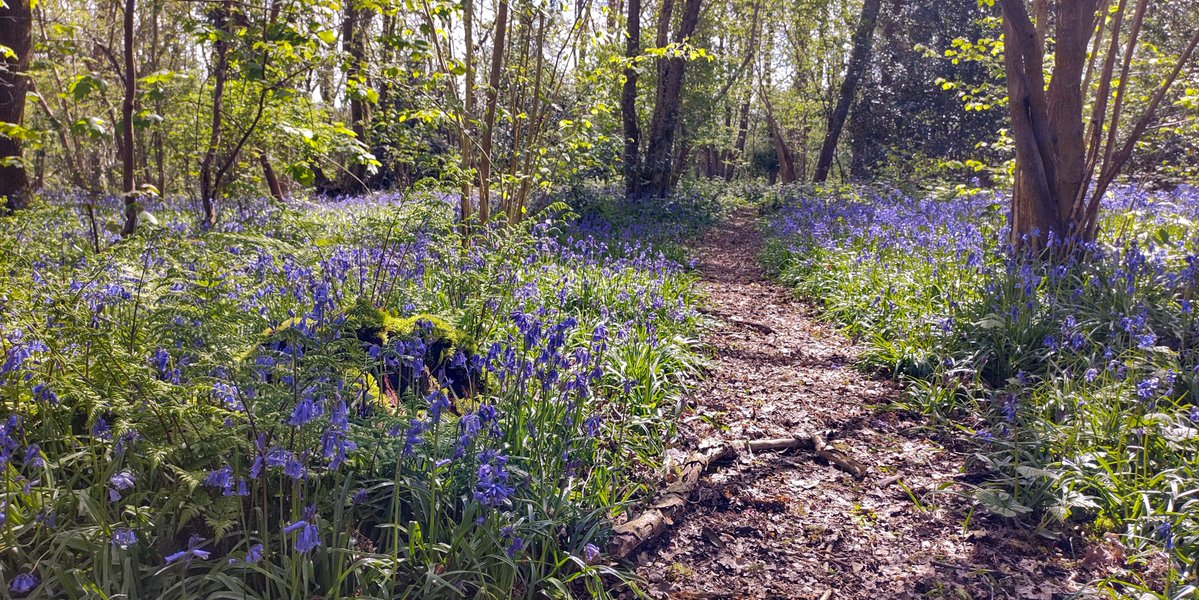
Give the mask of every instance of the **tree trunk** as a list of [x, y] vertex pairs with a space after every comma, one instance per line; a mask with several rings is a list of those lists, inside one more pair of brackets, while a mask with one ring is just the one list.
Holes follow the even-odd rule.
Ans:
[[[652, 194], [658, 197], [667, 197], [671, 192], [672, 154], [675, 132], [678, 122], [686, 60], [676, 56], [667, 59], [663, 75], [660, 79], [654, 114], [651, 123], [651, 133], [647, 151], [645, 167]], [[694, 32], [698, 24], [702, 0], [686, 0], [679, 27], [672, 41], [679, 44], [686, 41]]]
[[776, 150], [776, 154], [778, 158], [780, 175], [783, 184], [793, 183], [797, 180], [794, 157], [785, 137], [785, 133], [780, 126], [773, 112], [773, 108], [769, 100], [767, 89], [762, 89], [761, 94], [766, 113], [768, 130]]
[[640, 55], [640, 22], [641, 0], [628, 0], [628, 8], [625, 56], [628, 64], [624, 70], [624, 80], [621, 97], [621, 106], [624, 140], [623, 166], [624, 170], [626, 197], [637, 197], [640, 193], [640, 158], [639, 153], [641, 132], [636, 107], [638, 74], [632, 62]]
[[265, 152], [261, 152], [259, 156], [264, 178], [271, 196], [278, 202], [284, 202], [286, 198], [281, 184], [270, 160], [269, 154]]
[[480, 206], [479, 211], [480, 221], [486, 224], [490, 215], [490, 179], [493, 160], [492, 154], [499, 86], [506, 46], [506, 35], [509, 7], [508, 0], [499, 0], [495, 28], [495, 36], [492, 51], [492, 60], [487, 95], [487, 104], [479, 169]]
[[[213, 169], [221, 140], [223, 124], [223, 106], [225, 86], [228, 75], [228, 42], [220, 35], [214, 42], [215, 61], [213, 76], [214, 85], [212, 98], [211, 123], [209, 142], [201, 162], [200, 173], [200, 191], [203, 214], [202, 223], [205, 228], [211, 228], [215, 223], [215, 199], [216, 193]], [[232, 0], [224, 0], [221, 7], [215, 11], [214, 28], [218, 31], [226, 31]]]
[[[365, 31], [369, 26], [372, 14], [370, 10], [358, 7], [354, 0], [346, 0], [345, 10], [342, 25], [342, 46], [347, 55], [345, 70], [347, 83], [348, 102], [350, 111], [350, 126], [358, 139], [369, 147], [371, 143], [369, 134], [371, 117], [369, 104], [364, 96], [364, 89], [368, 84], [366, 74], [366, 38]], [[366, 188], [367, 168], [362, 164], [352, 164], [348, 170], [351, 179], [349, 188], [361, 190]]]
[[856, 94], [857, 87], [868, 64], [871, 51], [874, 31], [876, 26], [881, 5], [881, 0], [864, 0], [859, 22], [854, 35], [846, 74], [839, 91], [838, 101], [829, 118], [827, 132], [822, 145], [813, 180], [817, 182], [826, 181], [834, 159], [838, 141]]
[[469, 233], [469, 224], [473, 210], [471, 173], [472, 165], [472, 145], [471, 124], [474, 108], [474, 86], [475, 82], [474, 67], [473, 0], [464, 0], [463, 19], [465, 52], [464, 53], [464, 107], [459, 135], [460, 167], [462, 171], [462, 179], [460, 205], [463, 233]]
[[[1068, 235], [1063, 201], [1072, 202], [1081, 182], [1084, 154], [1083, 139], [1081, 75], [1095, 7], [1094, 0], [1084, 0], [1077, 10], [1081, 16], [1059, 15], [1056, 35], [1060, 36], [1052, 85], [1047, 95], [1044, 76], [1043, 23], [1040, 29], [1030, 20], [1023, 0], [1005, 0], [1002, 5], [1006, 46], [1005, 64], [1013, 138], [1016, 150], [1015, 186], [1010, 217], [1012, 243], [1039, 251], [1051, 236], [1062, 239]], [[1085, 20], [1085, 36], [1074, 30]], [[1067, 201], [1061, 195], [1062, 190], [1070, 194]], [[1051, 113], [1051, 102], [1060, 102], [1061, 106], [1054, 106]]]
[[742, 103], [740, 110], [740, 117], [735, 147], [735, 151], [732, 158], [725, 167], [725, 172], [724, 176], [726, 180], [730, 181], [734, 178], [737, 162], [743, 158], [748, 134], [750, 103], [747, 101]]
[[[32, 46], [32, 14], [29, 0], [6, 0], [5, 4], [0, 5], [0, 46], [7, 46], [17, 56], [0, 58], [0, 122], [22, 125], [24, 121], [24, 111], [29, 82], [25, 74], [29, 66]], [[5, 206], [12, 211], [27, 207], [29, 194], [27, 173], [22, 162], [22, 140], [18, 137], [0, 136], [0, 197], [5, 198]]]
[[122, 137], [121, 152], [122, 174], [122, 191], [125, 209], [125, 219], [122, 235], [127, 236], [137, 230], [139, 211], [135, 177], [135, 138], [133, 118], [136, 105], [136, 89], [137, 73], [135, 59], [135, 16], [136, 0], [126, 0], [124, 7], [123, 51], [124, 55], [124, 96], [122, 106]]

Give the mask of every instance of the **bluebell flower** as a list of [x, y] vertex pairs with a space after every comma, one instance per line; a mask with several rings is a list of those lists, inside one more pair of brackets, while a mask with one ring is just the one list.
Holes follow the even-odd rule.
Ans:
[[24, 464], [26, 467], [41, 468], [45, 466], [45, 461], [39, 446], [36, 444], [30, 444], [26, 450], [24, 460]]
[[1156, 344], [1157, 336], [1151, 332], [1136, 336], [1136, 339], [1139, 349], [1152, 349]]
[[218, 469], [209, 473], [205, 480], [205, 486], [224, 490], [228, 489], [232, 486], [233, 476], [233, 472], [230, 466], [226, 465]]
[[189, 537], [187, 548], [168, 555], [165, 559], [166, 564], [170, 564], [183, 559], [185, 563], [194, 559], [199, 560], [206, 560], [211, 556], [209, 552], [199, 548], [199, 545], [206, 539], [194, 534]]
[[110, 477], [110, 483], [113, 488], [119, 491], [123, 491], [134, 488], [135, 482], [135, 477], [130, 471], [124, 470], [115, 474]]
[[442, 413], [451, 407], [448, 397], [443, 390], [437, 390], [428, 396], [429, 408], [429, 414], [431, 422], [435, 424], [440, 421]]
[[294, 546], [295, 550], [300, 553], [307, 554], [321, 545], [321, 541], [318, 527], [309, 520], [303, 519], [288, 525], [284, 530], [284, 534], [289, 534], [299, 532], [296, 538]]
[[60, 401], [58, 395], [51, 390], [46, 383], [39, 383], [33, 387], [33, 393], [36, 399], [47, 402], [56, 406]]
[[10, 590], [15, 594], [25, 594], [30, 592], [38, 586], [39, 582], [38, 578], [33, 573], [22, 573], [13, 578], [10, 584]]
[[314, 400], [315, 399], [310, 395], [306, 393], [295, 407], [288, 422], [289, 425], [296, 426], [302, 426], [308, 424], [323, 414], [323, 409], [320, 403]]
[[505, 466], [506, 457], [498, 456], [493, 462], [486, 462], [478, 468], [477, 475], [476, 490], [474, 494], [475, 499], [485, 506], [494, 507], [506, 504], [510, 495], [514, 492], [514, 488], [507, 485], [508, 473]]
[[587, 543], [584, 547], [584, 558], [586, 563], [594, 563], [598, 558], [600, 554], [600, 549], [595, 544]]
[[100, 439], [111, 439], [111, 429], [106, 419], [102, 416], [97, 418], [92, 427], [91, 430], [92, 435]]
[[252, 546], [247, 552], [245, 562], [252, 564], [258, 563], [262, 560], [264, 547], [263, 544], [259, 543]]
[[423, 438], [419, 437], [425, 430], [425, 424], [421, 421], [417, 419], [412, 419], [406, 433], [405, 446], [403, 452], [404, 456], [411, 456], [414, 452], [417, 445], [423, 443]]
[[1014, 394], [1007, 394], [1001, 407], [1006, 421], [1010, 423], [1016, 420], [1019, 405], [1017, 396]]
[[524, 545], [524, 540], [519, 537], [515, 537], [508, 547], [506, 551], [509, 558], [513, 558], [523, 549]]
[[1140, 398], [1144, 400], [1148, 400], [1153, 399], [1157, 395], [1160, 385], [1160, 380], [1156, 376], [1140, 381], [1137, 386], [1137, 393]]
[[114, 530], [112, 537], [112, 543], [115, 547], [126, 550], [138, 543], [138, 538], [134, 530], [126, 527], [121, 527]]
[[1164, 540], [1166, 551], [1173, 551], [1175, 547], [1173, 531], [1172, 530], [1172, 523], [1168, 521], [1164, 521], [1157, 529], [1157, 534]]

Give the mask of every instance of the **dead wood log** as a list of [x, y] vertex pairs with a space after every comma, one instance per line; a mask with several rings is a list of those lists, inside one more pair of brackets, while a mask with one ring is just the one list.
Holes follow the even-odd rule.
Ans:
[[866, 467], [838, 450], [828, 447], [822, 436], [813, 435], [786, 438], [716, 442], [709, 440], [699, 445], [701, 449], [691, 453], [683, 464], [677, 466], [678, 479], [663, 490], [648, 509], [634, 518], [613, 527], [615, 535], [608, 544], [608, 552], [617, 559], [626, 558], [647, 542], [661, 535], [684, 510], [704, 473], [714, 464], [743, 452], [753, 453], [786, 450], [801, 450], [810, 452], [852, 475], [856, 479], [860, 479], [866, 474]]
[[741, 318], [724, 312], [711, 309], [704, 309], [702, 308], [697, 310], [702, 314], [719, 318], [734, 324], [748, 327], [767, 335], [775, 335], [776, 331], [769, 326], [762, 323]]

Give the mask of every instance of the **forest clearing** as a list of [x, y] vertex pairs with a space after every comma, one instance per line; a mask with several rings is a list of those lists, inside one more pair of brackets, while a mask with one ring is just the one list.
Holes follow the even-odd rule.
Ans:
[[1199, 91], [1199, 6], [1189, 0], [606, 0], [1, 0], [0, 5], [0, 599], [776, 598], [1161, 598], [1199, 598]]

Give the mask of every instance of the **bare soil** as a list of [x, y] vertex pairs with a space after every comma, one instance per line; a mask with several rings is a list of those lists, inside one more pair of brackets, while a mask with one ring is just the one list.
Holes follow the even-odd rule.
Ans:
[[870, 467], [861, 481], [805, 452], [745, 455], [709, 470], [680, 520], [633, 556], [653, 598], [772, 598], [832, 600], [838, 598], [1057, 598], [1088, 596], [1086, 571], [1079, 566], [1085, 551], [1077, 541], [1047, 540], [1006, 520], [971, 512], [965, 452], [946, 448], [918, 418], [888, 406], [903, 392], [892, 381], [866, 374], [856, 367], [859, 347], [817, 318], [816, 310], [770, 279], [757, 261], [762, 239], [750, 213], [743, 212], [707, 234], [695, 247], [709, 311], [717, 322], [708, 339], [714, 351], [710, 374], [697, 388], [684, 415], [686, 446], [677, 450], [680, 456], [706, 439], [738, 440], [822, 433], [832, 446]]

